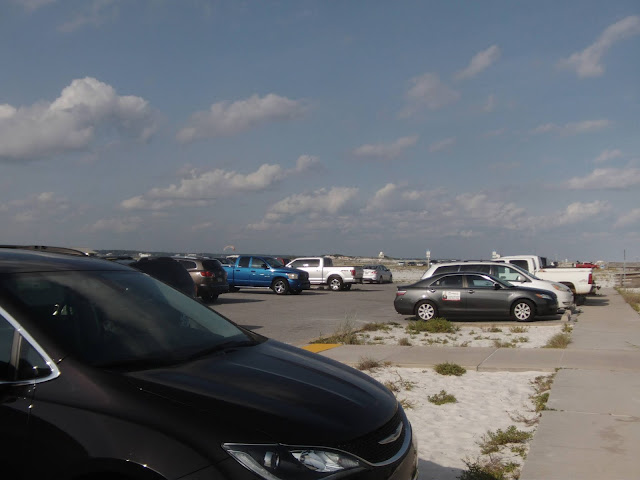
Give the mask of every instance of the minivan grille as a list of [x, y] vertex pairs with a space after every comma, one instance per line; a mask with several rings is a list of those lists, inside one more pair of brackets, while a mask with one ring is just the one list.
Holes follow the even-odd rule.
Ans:
[[379, 442], [390, 436], [397, 430], [398, 426], [403, 421], [400, 408], [392, 419], [379, 429], [361, 437], [339, 445], [339, 449], [353, 454], [371, 463], [379, 463], [384, 462], [397, 454], [403, 444], [407, 431], [406, 425], [403, 425], [402, 431], [400, 435], [395, 441], [385, 444], [380, 444]]

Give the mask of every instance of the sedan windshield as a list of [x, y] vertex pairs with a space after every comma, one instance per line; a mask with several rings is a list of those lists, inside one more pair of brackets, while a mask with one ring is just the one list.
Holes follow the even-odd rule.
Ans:
[[92, 366], [105, 367], [115, 366], [137, 368], [147, 368], [155, 365], [176, 363], [197, 357], [203, 352], [212, 352], [222, 345], [243, 345], [256, 342], [253, 337], [200, 303], [180, 293], [167, 285], [139, 272], [130, 271], [74, 271], [70, 272], [47, 272], [9, 275], [0, 278], [0, 291], [12, 301], [37, 328], [66, 352]]

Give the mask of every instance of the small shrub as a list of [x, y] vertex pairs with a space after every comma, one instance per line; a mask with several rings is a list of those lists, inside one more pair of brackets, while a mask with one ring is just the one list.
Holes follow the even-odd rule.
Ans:
[[541, 393], [550, 390], [552, 384], [555, 377], [555, 373], [550, 375], [542, 376], [537, 376], [534, 380], [530, 382], [534, 388], [536, 393]]
[[534, 405], [534, 409], [536, 413], [540, 412], [547, 409], [546, 405], [548, 401], [550, 393], [546, 392], [531, 397]]
[[350, 345], [359, 345], [363, 343], [363, 341], [358, 334], [358, 330], [351, 318], [348, 318], [339, 325], [333, 335], [326, 337], [321, 337], [318, 339], [313, 341], [312, 343], [334, 343]]
[[411, 343], [409, 339], [405, 337], [401, 338], [400, 338], [398, 342], [398, 345], [403, 346], [411, 346]]
[[431, 395], [427, 397], [428, 401], [436, 405], [442, 405], [448, 403], [457, 403], [457, 400], [454, 395], [448, 394], [445, 390], [441, 390], [438, 394]]
[[525, 336], [521, 336], [514, 339], [513, 340], [514, 343], [525, 343], [529, 342], [529, 338]]
[[563, 349], [567, 347], [571, 343], [571, 339], [569, 333], [557, 333], [549, 339], [547, 343], [543, 348], [550, 348]]
[[388, 366], [388, 364], [382, 362], [376, 359], [369, 357], [361, 357], [356, 367], [357, 369], [362, 371], [367, 370], [372, 370], [384, 366]]
[[489, 327], [483, 327], [482, 330], [483, 332], [494, 333], [498, 333], [502, 332], [502, 329], [494, 325], [493, 325]]
[[562, 332], [565, 333], [571, 333], [573, 329], [573, 326], [567, 323], [564, 323], [562, 327]]
[[413, 408], [414, 407], [414, 403], [406, 399], [403, 399], [399, 400], [400, 405], [402, 406], [404, 410], [408, 410]]
[[466, 369], [459, 365], [452, 363], [446, 362], [435, 365], [434, 369], [438, 374], [443, 375], [447, 375], [460, 376], [466, 373]]
[[506, 465], [496, 458], [491, 458], [487, 460], [478, 460], [474, 462], [466, 461], [467, 470], [462, 472], [458, 479], [463, 480], [507, 480], [507, 476]]
[[503, 341], [499, 339], [494, 339], [493, 342], [495, 347], [498, 348], [515, 348], [515, 343], [513, 342]]
[[363, 326], [362, 326], [361, 330], [366, 332], [379, 331], [389, 332], [391, 330], [391, 326], [389, 324], [385, 323], [368, 323]]
[[509, 328], [509, 331], [512, 333], [526, 333], [529, 331], [529, 327], [521, 326], [513, 326]]
[[437, 317], [427, 321], [410, 321], [406, 329], [407, 333], [417, 333], [425, 331], [432, 333], [455, 333], [461, 328], [455, 325], [443, 318]]
[[533, 434], [530, 432], [519, 430], [513, 425], [504, 430], [499, 429], [494, 432], [488, 430], [487, 434], [482, 437], [482, 441], [478, 443], [481, 449], [482, 454], [488, 454], [498, 452], [502, 446], [510, 444], [519, 444], [527, 442], [531, 438]]

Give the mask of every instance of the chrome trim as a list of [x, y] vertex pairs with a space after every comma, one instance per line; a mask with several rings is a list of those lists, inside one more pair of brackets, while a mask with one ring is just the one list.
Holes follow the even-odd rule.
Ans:
[[45, 361], [46, 365], [50, 368], [51, 372], [48, 376], [40, 378], [34, 379], [15, 381], [4, 381], [0, 378], [0, 384], [7, 385], [31, 385], [48, 381], [56, 378], [61, 374], [56, 364], [32, 336], [22, 327], [18, 321], [14, 318], [4, 309], [0, 306], [0, 316], [7, 320], [13, 327], [36, 351]]
[[402, 432], [403, 428], [403, 422], [401, 421], [396, 429], [392, 434], [385, 438], [379, 441], [378, 444], [383, 445], [391, 443], [398, 439]]

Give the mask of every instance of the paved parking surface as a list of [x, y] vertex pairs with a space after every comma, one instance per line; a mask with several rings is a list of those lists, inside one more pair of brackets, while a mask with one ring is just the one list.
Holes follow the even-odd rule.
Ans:
[[[241, 325], [271, 338], [296, 346], [302, 346], [320, 337], [332, 335], [348, 321], [356, 326], [374, 322], [406, 322], [412, 318], [397, 314], [393, 306], [397, 284], [364, 284], [355, 286], [349, 291], [333, 292], [327, 289], [312, 288], [299, 295], [276, 295], [271, 290], [253, 289], [245, 289], [238, 292], [221, 295], [210, 307]], [[534, 324], [557, 324], [561, 319], [560, 315], [535, 320]], [[486, 319], [475, 324], [512, 322]], [[455, 322], [463, 325], [468, 322]]]

